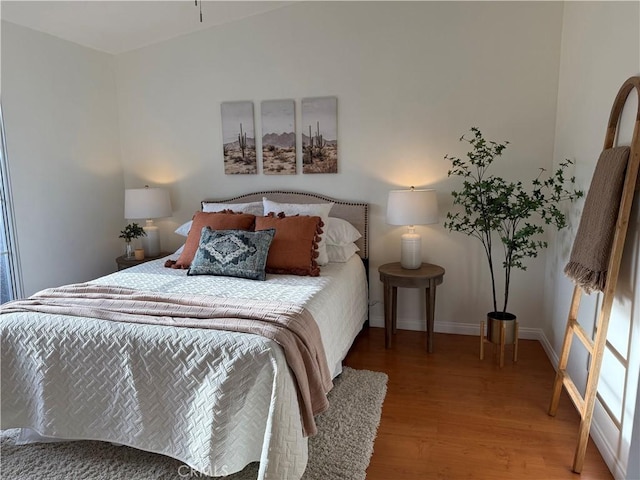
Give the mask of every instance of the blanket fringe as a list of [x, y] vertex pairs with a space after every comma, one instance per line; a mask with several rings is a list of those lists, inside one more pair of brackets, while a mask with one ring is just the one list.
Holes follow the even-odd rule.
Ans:
[[606, 271], [595, 271], [577, 262], [569, 262], [564, 269], [564, 273], [583, 289], [586, 293], [590, 294], [594, 291], [604, 291], [607, 273]]

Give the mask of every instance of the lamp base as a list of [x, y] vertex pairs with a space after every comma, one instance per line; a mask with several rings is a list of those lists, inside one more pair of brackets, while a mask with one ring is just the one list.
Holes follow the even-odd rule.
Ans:
[[411, 270], [420, 268], [422, 264], [421, 246], [422, 242], [421, 235], [413, 232], [402, 234], [401, 239], [401, 264], [402, 268]]
[[146, 224], [143, 228], [147, 236], [142, 237], [142, 243], [144, 251], [145, 256], [150, 257], [155, 257], [160, 255], [160, 240], [159, 231], [158, 227], [154, 225], [152, 220], [147, 220]]

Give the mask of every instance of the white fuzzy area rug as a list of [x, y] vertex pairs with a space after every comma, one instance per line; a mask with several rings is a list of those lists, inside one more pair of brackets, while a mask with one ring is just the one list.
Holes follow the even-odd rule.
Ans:
[[[334, 380], [334, 387], [329, 394], [330, 409], [316, 418], [319, 433], [309, 440], [309, 461], [303, 480], [346, 480], [365, 479], [380, 419], [383, 400], [386, 394], [387, 374], [345, 367], [343, 373]], [[33, 444], [20, 446], [14, 445], [12, 431], [4, 431], [0, 448], [0, 474], [2, 479], [39, 480], [71, 479], [102, 480], [128, 479], [143, 480], [173, 480], [195, 478], [210, 478], [196, 472], [190, 473], [189, 469], [177, 460], [164, 456], [103, 442], [87, 441]], [[227, 480], [255, 480], [257, 476], [257, 464], [251, 464], [240, 472], [223, 478]]]

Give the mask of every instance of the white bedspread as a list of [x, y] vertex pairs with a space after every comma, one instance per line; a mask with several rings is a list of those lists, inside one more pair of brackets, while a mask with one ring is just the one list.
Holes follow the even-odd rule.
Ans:
[[[45, 436], [66, 439], [90, 439], [110, 441], [171, 456], [208, 475], [226, 475], [240, 470], [251, 461], [260, 461], [259, 478], [271, 479], [300, 478], [307, 464], [307, 441], [303, 436], [295, 387], [280, 346], [259, 336], [199, 329], [119, 323], [77, 317], [14, 313], [0, 316], [2, 331], [1, 400], [2, 428], [30, 428]], [[319, 325], [330, 369], [336, 374], [340, 371], [341, 361], [366, 318], [367, 304], [366, 280], [361, 260], [354, 256], [348, 263], [323, 265], [320, 277], [269, 275], [266, 282], [211, 276], [187, 276], [185, 271], [164, 268], [162, 259], [97, 279], [91, 283], [122, 286], [155, 292], [207, 294], [288, 302], [304, 305], [313, 315]]]

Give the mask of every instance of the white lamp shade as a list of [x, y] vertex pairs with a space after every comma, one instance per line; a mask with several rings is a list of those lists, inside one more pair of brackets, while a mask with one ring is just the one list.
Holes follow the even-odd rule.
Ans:
[[172, 211], [169, 194], [167, 190], [160, 188], [152, 188], [147, 187], [138, 189], [125, 189], [125, 208], [124, 217], [127, 219], [151, 219], [171, 216]]
[[389, 192], [387, 207], [387, 218], [386, 223], [392, 225], [420, 225], [433, 224], [438, 222], [438, 209], [436, 191], [432, 189], [417, 190], [412, 188], [411, 190], [393, 190]]

